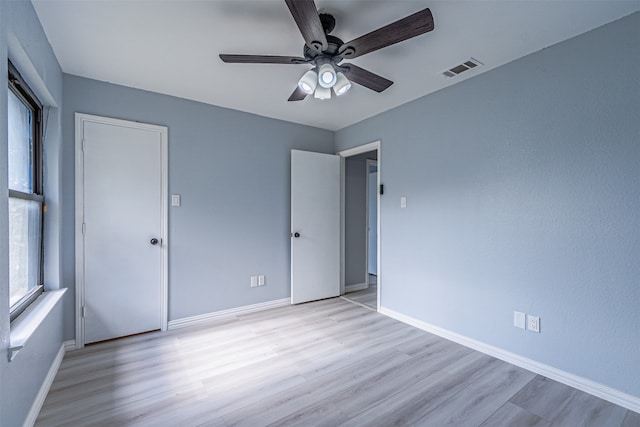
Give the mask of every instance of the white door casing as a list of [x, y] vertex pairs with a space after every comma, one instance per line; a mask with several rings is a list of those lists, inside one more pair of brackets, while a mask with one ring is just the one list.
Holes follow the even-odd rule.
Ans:
[[341, 285], [342, 293], [344, 293], [345, 279], [345, 184], [345, 176], [344, 172], [345, 168], [346, 158], [371, 151], [377, 151], [377, 179], [376, 188], [379, 190], [376, 192], [377, 204], [376, 210], [377, 224], [376, 236], [377, 236], [376, 260], [377, 282], [377, 308], [379, 312], [381, 308], [381, 292], [383, 283], [382, 279], [381, 264], [381, 217], [380, 212], [381, 206], [380, 199], [381, 195], [379, 191], [382, 183], [381, 174], [381, 141], [376, 141], [341, 151], [337, 153], [341, 159], [341, 242], [341, 265], [340, 269], [341, 273]]
[[[81, 114], [76, 115], [76, 346], [81, 347], [86, 343], [104, 340], [156, 329], [167, 330], [167, 157], [168, 133], [165, 127]], [[158, 239], [154, 245], [152, 239]]]
[[367, 220], [366, 241], [367, 267], [365, 276], [368, 284], [368, 274], [377, 274], [377, 204], [378, 196], [377, 173], [377, 161], [373, 160], [367, 160], [366, 165], [366, 178], [367, 182], [366, 189], [367, 194], [366, 199]]
[[291, 155], [291, 303], [295, 304], [338, 296], [340, 295], [340, 157], [334, 155], [292, 150]]

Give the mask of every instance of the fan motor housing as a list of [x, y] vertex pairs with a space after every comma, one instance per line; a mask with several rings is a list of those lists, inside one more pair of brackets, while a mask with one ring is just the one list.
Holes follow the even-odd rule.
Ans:
[[311, 48], [305, 44], [304, 47], [304, 56], [307, 60], [312, 61], [319, 56], [328, 56], [333, 58], [336, 63], [343, 59], [340, 57], [336, 57], [340, 47], [343, 45], [343, 41], [339, 38], [335, 36], [331, 35], [327, 35], [328, 48], [321, 52], [317, 49]]

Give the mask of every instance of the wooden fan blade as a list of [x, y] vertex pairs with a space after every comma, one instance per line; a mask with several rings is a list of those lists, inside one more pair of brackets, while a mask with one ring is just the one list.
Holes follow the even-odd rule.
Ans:
[[220, 54], [219, 56], [222, 61], [226, 63], [251, 63], [274, 64], [303, 64], [307, 62], [304, 58], [298, 57], [263, 55], [250, 55], [228, 54]]
[[434, 30], [434, 21], [430, 9], [428, 8], [408, 16], [344, 44], [340, 47], [339, 52], [346, 58], [354, 58], [417, 36], [428, 32]]
[[349, 70], [344, 73], [350, 81], [361, 85], [379, 93], [385, 90], [394, 83], [393, 82], [383, 77], [352, 64], [342, 64], [342, 66]]
[[288, 99], [288, 101], [298, 101], [302, 100], [306, 98], [307, 94], [298, 87], [297, 87]]
[[307, 46], [322, 51], [326, 50], [328, 47], [327, 39], [314, 2], [313, 0], [285, 0], [288, 7], [304, 39]]

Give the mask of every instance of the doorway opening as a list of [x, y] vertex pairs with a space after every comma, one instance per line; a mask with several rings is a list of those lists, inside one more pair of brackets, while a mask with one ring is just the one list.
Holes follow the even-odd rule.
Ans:
[[379, 198], [380, 178], [379, 169], [380, 161], [379, 142], [375, 142], [338, 153], [342, 158], [342, 271], [343, 297], [373, 310], [378, 310], [380, 305], [379, 230]]

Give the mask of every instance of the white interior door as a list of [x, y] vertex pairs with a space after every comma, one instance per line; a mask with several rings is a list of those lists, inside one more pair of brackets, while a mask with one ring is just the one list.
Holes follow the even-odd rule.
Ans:
[[340, 156], [293, 150], [291, 156], [291, 300], [294, 304], [338, 296], [340, 294]]
[[163, 328], [163, 290], [165, 235], [163, 168], [163, 140], [166, 136], [166, 129], [122, 121], [99, 121], [83, 120], [82, 125], [83, 207], [82, 211], [83, 229], [82, 255], [84, 259], [82, 312], [84, 324], [84, 344]]

